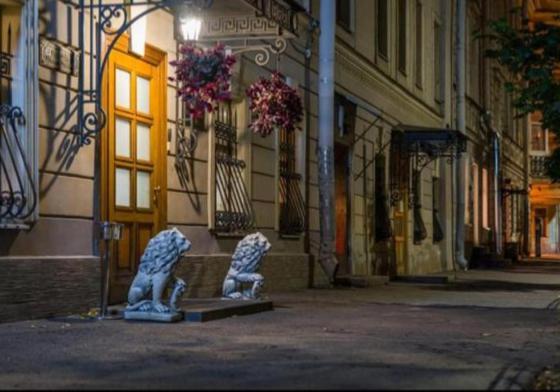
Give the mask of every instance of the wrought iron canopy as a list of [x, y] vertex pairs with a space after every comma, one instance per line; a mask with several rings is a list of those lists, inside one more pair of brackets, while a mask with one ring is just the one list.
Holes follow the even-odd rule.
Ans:
[[[393, 205], [402, 200], [403, 192], [408, 192], [409, 207], [420, 207], [420, 197], [415, 194], [416, 184], [420, 177], [422, 170], [437, 158], [445, 158], [451, 164], [460, 154], [466, 151], [467, 141], [466, 136], [457, 130], [405, 125], [400, 125], [392, 129], [390, 147], [393, 163], [391, 183], [391, 200]], [[412, 168], [412, 185], [410, 182]]]
[[420, 170], [433, 160], [439, 158], [447, 158], [450, 162], [456, 158], [459, 154], [466, 151], [467, 140], [466, 136], [457, 130], [449, 129], [445, 128], [441, 129], [426, 127], [403, 125], [399, 125], [393, 129], [391, 137], [391, 150], [397, 150], [402, 154], [406, 154], [411, 158], [419, 157], [422, 160]]
[[[212, 42], [222, 42], [231, 48], [234, 54], [250, 51], [256, 51], [255, 61], [260, 65], [267, 64], [271, 53], [280, 54], [287, 48], [286, 39], [297, 37], [297, 13], [302, 10], [294, 5], [291, 0], [138, 0], [132, 2], [127, 0], [79, 0], [77, 6], [79, 13], [79, 36], [78, 109], [78, 123], [76, 129], [80, 136], [82, 145], [90, 144], [93, 137], [105, 126], [106, 116], [101, 104], [103, 76], [110, 53], [120, 37], [137, 21], [158, 10], [167, 10], [174, 13], [189, 7], [204, 12], [203, 23], [200, 40], [201, 44]], [[130, 10], [134, 7], [145, 7], [134, 13]], [[223, 16], [216, 13], [222, 12]]]

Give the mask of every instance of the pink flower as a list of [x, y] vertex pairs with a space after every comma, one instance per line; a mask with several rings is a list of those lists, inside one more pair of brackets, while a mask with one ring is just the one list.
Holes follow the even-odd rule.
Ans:
[[206, 111], [212, 110], [217, 103], [230, 99], [230, 80], [232, 76], [232, 68], [236, 60], [234, 56], [226, 55], [223, 43], [206, 50], [196, 47], [190, 43], [185, 43], [179, 47], [180, 58], [169, 63], [176, 68], [175, 79], [179, 82], [178, 95], [186, 105], [187, 111], [186, 115], [192, 114], [196, 118], [202, 117]]

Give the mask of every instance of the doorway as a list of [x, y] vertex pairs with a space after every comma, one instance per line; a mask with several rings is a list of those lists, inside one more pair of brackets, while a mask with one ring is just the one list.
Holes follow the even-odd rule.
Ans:
[[166, 54], [152, 47], [147, 46], [145, 56], [141, 58], [128, 53], [128, 37], [122, 37], [110, 54], [105, 76], [104, 105], [107, 115], [107, 124], [102, 139], [102, 216], [107, 220], [123, 224], [122, 238], [113, 249], [110, 282], [110, 303], [120, 303], [126, 300], [128, 288], [137, 271], [140, 258], [149, 240], [166, 225], [166, 162], [167, 156], [165, 131], [166, 127]]
[[408, 226], [409, 202], [409, 169], [410, 165], [408, 157], [403, 157], [396, 151], [391, 151], [391, 180], [393, 184], [394, 191], [398, 193], [399, 197], [395, 200], [393, 208], [393, 232], [394, 254], [394, 262], [391, 266], [390, 271], [391, 276], [405, 275], [408, 270], [407, 266], [409, 225]]
[[335, 219], [336, 225], [335, 248], [336, 257], [339, 262], [338, 275], [349, 275], [352, 271], [351, 267], [349, 239], [350, 209], [349, 201], [350, 187], [350, 150], [348, 146], [340, 143], [335, 143], [334, 159], [335, 165]]

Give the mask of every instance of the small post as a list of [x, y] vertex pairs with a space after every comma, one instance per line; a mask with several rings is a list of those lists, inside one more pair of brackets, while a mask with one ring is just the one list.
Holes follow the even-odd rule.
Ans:
[[104, 254], [102, 268], [101, 290], [100, 313], [97, 319], [101, 320], [114, 319], [115, 317], [110, 316], [108, 313], [108, 300], [109, 290], [111, 251], [113, 241], [119, 241], [122, 237], [122, 224], [105, 221], [100, 223], [100, 236], [104, 243]]

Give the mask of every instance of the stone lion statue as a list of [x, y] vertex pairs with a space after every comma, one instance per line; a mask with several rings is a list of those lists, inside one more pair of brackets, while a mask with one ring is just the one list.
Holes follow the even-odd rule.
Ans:
[[[162, 231], [150, 240], [140, 260], [139, 270], [132, 283], [128, 295], [128, 305], [125, 311], [125, 318], [140, 318], [151, 318], [131, 313], [141, 312], [145, 313], [178, 314], [177, 302], [186, 289], [186, 283], [173, 275], [175, 267], [182, 254], [191, 249], [191, 242], [176, 228]], [[162, 301], [163, 291], [172, 283], [173, 289], [167, 306]], [[163, 316], [159, 318], [163, 321], [170, 321]], [[151, 299], [148, 298], [151, 292]]]
[[[264, 282], [264, 278], [258, 271], [261, 265], [263, 258], [270, 249], [271, 245], [265, 236], [259, 232], [248, 235], [239, 242], [232, 257], [232, 263], [223, 284], [223, 297], [226, 299], [258, 299]], [[252, 287], [243, 290], [242, 286], [247, 283], [252, 283]]]

